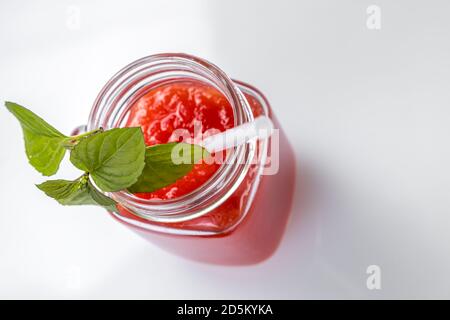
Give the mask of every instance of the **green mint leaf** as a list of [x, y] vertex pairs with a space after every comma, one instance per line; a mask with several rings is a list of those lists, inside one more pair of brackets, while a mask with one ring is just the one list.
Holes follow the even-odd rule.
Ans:
[[48, 196], [53, 198], [63, 205], [95, 205], [96, 203], [92, 198], [89, 193], [88, 187], [86, 183], [79, 179], [74, 181], [68, 180], [50, 180], [36, 186]]
[[145, 164], [145, 145], [142, 133], [140, 128], [116, 128], [87, 137], [82, 140], [75, 146], [71, 152], [70, 160], [79, 169], [89, 173], [97, 186], [102, 190], [108, 192], [118, 191], [126, 188], [135, 183], [140, 175]]
[[64, 138], [50, 137], [39, 135], [27, 129], [23, 128], [23, 133], [24, 137], [26, 154], [30, 164], [39, 172], [46, 176], [54, 175], [58, 170], [61, 162], [64, 157], [66, 150], [63, 145]]
[[10, 112], [19, 120], [22, 127], [33, 133], [38, 135], [42, 135], [50, 137], [62, 137], [66, 138], [66, 136], [61, 133], [41, 118], [35, 114], [31, 111], [24, 107], [12, 102], [5, 102], [5, 105]]
[[106, 210], [111, 211], [118, 213], [116, 202], [110, 198], [106, 196], [100, 192], [94, 187], [90, 181], [88, 181], [88, 186], [89, 194], [92, 199], [96, 204], [105, 208]]
[[[145, 166], [136, 183], [127, 189], [132, 193], [147, 192], [152, 192], [175, 182], [191, 171], [195, 163], [201, 160], [204, 155], [208, 155], [207, 151], [198, 145], [192, 145], [184, 143], [169, 143], [165, 144], [155, 145], [146, 148], [145, 159]], [[172, 153], [177, 156], [176, 161], [172, 158]]]
[[36, 186], [49, 196], [53, 198], [63, 205], [96, 205], [101, 206], [110, 211], [117, 212], [116, 202], [97, 191], [90, 181], [86, 181], [87, 179], [81, 178], [73, 181], [67, 180], [50, 180]]
[[26, 153], [30, 164], [38, 171], [44, 175], [49, 176], [56, 173], [63, 158], [65, 153], [64, 143], [67, 137], [61, 133], [41, 118], [29, 110], [13, 102], [4, 102], [7, 108], [19, 121], [23, 130]]

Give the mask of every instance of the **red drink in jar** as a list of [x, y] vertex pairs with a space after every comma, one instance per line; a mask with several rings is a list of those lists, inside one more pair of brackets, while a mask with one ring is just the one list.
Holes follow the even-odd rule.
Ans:
[[146, 144], [151, 145], [175, 141], [179, 138], [173, 134], [176, 129], [185, 129], [194, 139], [199, 130], [202, 135], [209, 130], [223, 131], [248, 122], [261, 115], [269, 116], [278, 130], [276, 135], [261, 141], [255, 140], [235, 148], [224, 163], [208, 163], [204, 161], [195, 165], [191, 172], [171, 185], [150, 193], [131, 194], [124, 192], [111, 194], [118, 201], [119, 213], [110, 213], [118, 220], [148, 240], [167, 250], [190, 259], [211, 263], [232, 265], [253, 264], [267, 259], [276, 249], [282, 237], [290, 212], [295, 181], [295, 163], [293, 151], [272, 112], [266, 99], [258, 90], [244, 83], [231, 80], [217, 67], [199, 58], [181, 54], [163, 54], [151, 56], [138, 60], [122, 70], [107, 84], [98, 97], [91, 113], [88, 129], [96, 127], [138, 126], [142, 128]]

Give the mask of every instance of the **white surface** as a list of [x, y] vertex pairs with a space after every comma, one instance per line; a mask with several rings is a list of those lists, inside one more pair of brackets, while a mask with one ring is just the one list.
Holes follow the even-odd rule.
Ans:
[[[281, 246], [273, 258], [259, 266], [232, 268], [205, 265], [186, 261], [166, 253], [139, 238], [96, 208], [65, 208], [45, 197], [32, 184], [44, 181], [26, 162], [18, 124], [5, 109], [1, 110], [0, 145], [1, 208], [0, 213], [0, 298], [450, 298], [450, 195], [449, 143], [450, 89], [450, 26], [448, 1], [376, 1], [381, 10], [381, 30], [369, 30], [366, 25], [368, 1], [236, 1], [123, 1], [121, 5], [106, 1], [74, 1], [3, 1], [0, 5], [0, 98], [24, 103], [66, 132], [86, 121], [92, 103], [103, 84], [120, 68], [139, 57], [158, 52], [187, 52], [209, 59], [235, 78], [250, 82], [261, 89], [267, 96], [295, 148], [306, 187], [297, 191], [292, 218]], [[382, 289], [371, 291], [366, 288], [366, 268], [374, 263], [382, 269]], [[80, 8], [80, 28], [74, 30], [71, 15]], [[74, 170], [65, 165], [58, 177], [76, 176]]]

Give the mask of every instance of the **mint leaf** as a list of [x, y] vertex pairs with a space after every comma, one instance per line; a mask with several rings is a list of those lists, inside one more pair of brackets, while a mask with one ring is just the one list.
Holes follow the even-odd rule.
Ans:
[[103, 191], [112, 192], [124, 189], [135, 183], [140, 175], [145, 164], [145, 145], [142, 133], [140, 128], [116, 128], [87, 137], [82, 140], [75, 146], [71, 152], [70, 160], [79, 169], [89, 173], [97, 186]]
[[19, 121], [23, 131], [26, 152], [29, 162], [34, 168], [45, 176], [49, 176], [56, 173], [63, 158], [65, 153], [64, 142], [66, 141], [67, 137], [61, 133], [41, 118], [29, 110], [13, 102], [4, 102], [7, 108]]
[[116, 202], [97, 191], [88, 179], [83, 177], [74, 181], [68, 180], [50, 180], [36, 186], [49, 196], [53, 198], [63, 205], [98, 205], [103, 207], [109, 211], [117, 212]]
[[[207, 151], [198, 145], [192, 145], [184, 143], [169, 143], [165, 144], [155, 145], [146, 148], [145, 159], [145, 166], [136, 183], [127, 189], [132, 193], [147, 192], [152, 192], [175, 182], [191, 171], [195, 163], [202, 159], [203, 155], [207, 156]], [[176, 159], [171, 158], [173, 153]]]
[[96, 204], [105, 208], [106, 210], [111, 211], [118, 213], [116, 202], [110, 198], [104, 195], [95, 188], [89, 180], [88, 183], [88, 191], [91, 198]]
[[53, 198], [63, 205], [95, 205], [96, 203], [89, 194], [87, 183], [82, 181], [79, 179], [74, 181], [68, 180], [50, 180], [36, 186], [48, 196]]
[[12, 102], [5, 102], [5, 105], [10, 112], [19, 120], [23, 128], [25, 128], [35, 134], [44, 135], [50, 137], [66, 137], [56, 129], [49, 124], [31, 111], [24, 107]]
[[50, 176], [56, 173], [63, 158], [66, 150], [62, 144], [64, 139], [39, 135], [25, 129], [23, 131], [26, 152], [29, 162], [34, 168], [45, 176]]

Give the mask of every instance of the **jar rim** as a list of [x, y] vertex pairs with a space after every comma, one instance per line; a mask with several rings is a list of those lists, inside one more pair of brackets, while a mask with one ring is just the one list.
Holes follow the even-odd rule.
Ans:
[[[119, 126], [124, 115], [116, 114], [120, 110], [129, 108], [135, 100], [139, 90], [148, 90], [150, 83], [162, 78], [164, 73], [169, 73], [172, 77], [176, 75], [178, 70], [181, 74], [198, 77], [213, 84], [225, 97], [231, 105], [234, 115], [235, 126], [254, 120], [252, 111], [244, 95], [236, 85], [220, 68], [204, 59], [182, 53], [164, 53], [144, 57], [129, 64], [116, 73], [106, 84], [100, 92], [95, 101], [90, 114], [88, 124], [88, 131], [102, 126], [106, 129]], [[210, 179], [198, 188], [187, 194], [173, 199], [163, 200], [140, 198], [126, 191], [107, 193], [116, 201], [134, 214], [146, 220], [160, 222], [179, 222], [193, 219], [203, 215], [218, 207], [234, 192], [244, 179], [256, 154], [256, 140], [245, 144], [235, 147], [229, 159], [215, 173]]]

